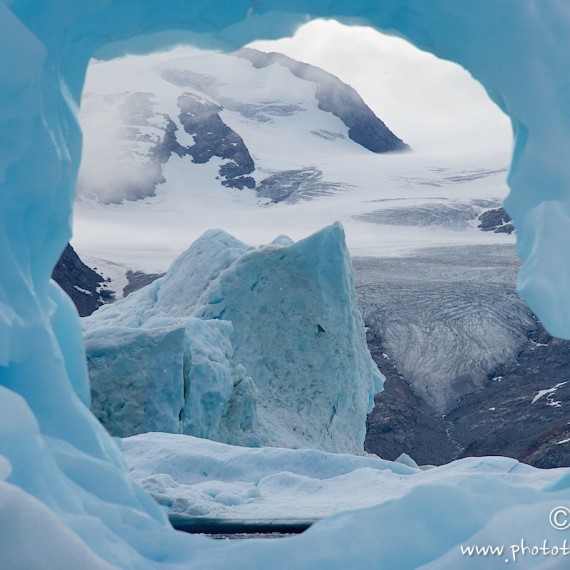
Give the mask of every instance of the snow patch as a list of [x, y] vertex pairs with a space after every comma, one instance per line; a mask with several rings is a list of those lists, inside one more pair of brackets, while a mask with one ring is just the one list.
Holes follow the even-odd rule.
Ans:
[[553, 387], [548, 389], [538, 391], [534, 397], [531, 404], [537, 403], [536, 402], [545, 396], [548, 401], [548, 405], [556, 407], [560, 407], [562, 404], [562, 402], [556, 401], [553, 400], [553, 396], [559, 388], [567, 384], [567, 380], [566, 382], [562, 382], [557, 384]]
[[80, 292], [84, 294], [91, 295], [93, 295], [94, 294], [90, 291], [82, 288], [76, 285], [73, 285], [73, 288]]
[[357, 456], [324, 453], [316, 450], [294, 450], [274, 448], [251, 449], [236, 447], [183, 435], [149, 433], [123, 439], [123, 447], [126, 460], [133, 477], [176, 519], [208, 518], [238, 520], [304, 519], [314, 520], [342, 511], [389, 502], [402, 497], [416, 486], [433, 485], [463, 484], [472, 478], [479, 477], [526, 485], [538, 489], [555, 480], [563, 470], [539, 470], [506, 458], [467, 458], [444, 466], [422, 471], [409, 456], [401, 456], [397, 462], [390, 462], [373, 455]]

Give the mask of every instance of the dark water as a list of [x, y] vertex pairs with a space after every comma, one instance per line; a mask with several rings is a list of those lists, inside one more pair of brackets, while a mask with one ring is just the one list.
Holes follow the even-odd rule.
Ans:
[[203, 536], [217, 540], [234, 540], [257, 539], [274, 539], [285, 538], [297, 535], [298, 533], [281, 533], [273, 532], [271, 533], [244, 533], [222, 534], [203, 534]]
[[247, 520], [212, 519], [202, 518], [177, 518], [171, 517], [170, 521], [175, 529], [185, 532], [207, 536], [214, 539], [223, 540], [264, 539], [284, 538], [302, 533], [313, 524], [316, 520], [284, 519]]

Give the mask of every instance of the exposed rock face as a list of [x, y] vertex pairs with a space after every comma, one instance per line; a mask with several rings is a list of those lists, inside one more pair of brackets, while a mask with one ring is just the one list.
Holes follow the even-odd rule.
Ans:
[[569, 449], [570, 437], [570, 423], [566, 417], [561, 422], [556, 425], [549, 431], [539, 436], [520, 456], [520, 460], [535, 466], [546, 469], [564, 466], [568, 466], [570, 463], [569, 457], [570, 453]]
[[241, 189], [255, 187], [255, 180], [249, 176], [255, 169], [255, 164], [241, 137], [233, 130], [224, 123], [218, 113], [224, 109], [220, 106], [204, 100], [190, 93], [186, 93], [177, 100], [180, 110], [179, 118], [187, 134], [194, 136], [194, 145], [185, 149], [185, 154], [190, 155], [195, 163], [200, 164], [206, 163], [215, 156], [228, 160], [218, 168], [224, 186]]
[[331, 194], [342, 189], [344, 185], [323, 181], [321, 171], [314, 168], [307, 168], [300, 170], [292, 170], [282, 171], [269, 176], [263, 180], [256, 189], [259, 196], [265, 198], [270, 198], [273, 203], [285, 201], [294, 203], [302, 199]]
[[163, 276], [165, 274], [153, 274], [136, 271], [128, 270], [126, 274], [127, 279], [128, 283], [123, 289], [123, 296], [126, 297], [131, 293], [142, 288], [151, 283], [157, 279]]
[[510, 216], [503, 207], [486, 211], [479, 216], [480, 224], [477, 226], [483, 231], [492, 231], [496, 233], [504, 233], [511, 234], [515, 229]]
[[69, 296], [72, 300], [81, 316], [88, 316], [103, 304], [113, 300], [114, 292], [108, 289], [106, 279], [84, 264], [70, 245], [68, 243], [52, 273], [52, 277]]
[[262, 68], [276, 63], [287, 67], [296, 77], [316, 83], [316, 96], [320, 110], [331, 112], [341, 119], [349, 128], [349, 138], [371, 151], [378, 153], [407, 150], [409, 146], [392, 133], [364, 102], [355, 90], [330, 73], [311, 65], [294, 60], [282, 54], [276, 53], [265, 53], [249, 48], [244, 48], [235, 53], [239, 56], [248, 59], [255, 67]]
[[477, 393], [460, 401], [456, 408], [446, 416], [453, 425], [453, 437], [461, 441], [464, 448], [460, 456], [497, 454], [502, 449], [505, 454], [540, 467], [569, 466], [570, 459], [570, 431], [570, 342], [549, 337], [538, 322], [535, 330], [529, 336], [529, 340], [513, 365], [498, 368], [486, 387], [484, 393]]

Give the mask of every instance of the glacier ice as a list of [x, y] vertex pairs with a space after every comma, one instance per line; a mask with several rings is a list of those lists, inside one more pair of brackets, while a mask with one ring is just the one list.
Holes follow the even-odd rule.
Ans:
[[[459, 483], [478, 476], [506, 480], [514, 484], [522, 483], [538, 489], [558, 481], [564, 469], [543, 470], [534, 468], [510, 458], [466, 458], [445, 466], [423, 471], [407, 456], [394, 462], [383, 460], [375, 456], [358, 456], [326, 453], [316, 450], [295, 450], [275, 448], [249, 449], [175, 434], [147, 433], [123, 439], [124, 454], [132, 476], [178, 519], [204, 516], [234, 520], [268, 520], [282, 517], [283, 513], [301, 520], [311, 520], [342, 511], [389, 501], [402, 496], [417, 485]], [[231, 504], [226, 500], [228, 496], [234, 497]]]
[[185, 328], [181, 325], [148, 330], [132, 329], [124, 327], [110, 327], [94, 332], [86, 343], [88, 365], [91, 370], [91, 391], [92, 397], [91, 410], [112, 435], [122, 437], [136, 433], [157, 431], [179, 433], [179, 416], [183, 405], [184, 387], [183, 380]]
[[87, 568], [95, 570], [111, 570], [117, 567], [109, 565], [92, 551], [85, 548], [85, 544], [65, 525], [57, 515], [44, 504], [31, 495], [26, 493], [20, 488], [0, 480], [0, 500], [2, 507], [0, 514], [0, 524], [2, 531], [0, 538], [0, 559], [3, 567], [12, 569], [25, 568], [56, 568], [60, 570], [75, 570], [79, 568]]
[[342, 227], [337, 223], [293, 244], [281, 235], [270, 245], [252, 249], [221, 230], [208, 231], [174, 262], [165, 276], [121, 301], [103, 307], [83, 321], [93, 401], [92, 410], [113, 435], [123, 436], [150, 431], [184, 433], [239, 445], [309, 447], [336, 452], [363, 453], [366, 415], [372, 409], [374, 395], [381, 390], [382, 378], [368, 352], [362, 319], [356, 303], [353, 271]]
[[[570, 184], [565, 161], [570, 145], [566, 71], [570, 36], [570, 9], [566, 0], [511, 0], [462, 3], [451, 0], [397, 0], [344, 2], [267, 0], [262, 4], [245, 0], [220, 1], [153, 0], [126, 3], [119, 0], [62, 0], [38, 3], [31, 0], [1, 0], [0, 5], [0, 181], [3, 191], [0, 212], [0, 453], [12, 467], [1, 493], [15, 500], [2, 510], [11, 531], [9, 548], [0, 550], [4, 567], [33, 543], [41, 552], [63, 548], [86, 568], [105, 567], [96, 557], [120, 568], [188, 567], [213, 569], [230, 567], [315, 568], [418, 568], [504, 567], [504, 560], [462, 558], [458, 545], [466, 543], [526, 542], [558, 544], [561, 534], [548, 525], [548, 513], [558, 505], [568, 503], [570, 477], [542, 490], [504, 480], [476, 477], [464, 483], [419, 486], [401, 498], [369, 509], [335, 515], [294, 540], [260, 544], [256, 541], [230, 547], [171, 532], [163, 512], [127, 476], [117, 446], [87, 410], [88, 384], [77, 316], [69, 300], [50, 283], [50, 273], [69, 239], [72, 201], [82, 143], [76, 117], [88, 58], [123, 54], [129, 47], [144, 52], [186, 39], [203, 46], [238, 47], [255, 38], [284, 36], [307, 17], [337, 17], [397, 33], [421, 48], [460, 64], [482, 83], [493, 100], [511, 117], [515, 139], [509, 182], [512, 192], [505, 204], [517, 227], [519, 252], [525, 263], [518, 279], [521, 294], [552, 333], [570, 339], [570, 307], [567, 284], [570, 276], [568, 219]], [[520, 567], [562, 567], [563, 559], [526, 557]], [[75, 536], [48, 532], [55, 517]], [[32, 536], [34, 516], [43, 517], [45, 534]], [[37, 500], [50, 510], [39, 513]], [[52, 560], [45, 556], [40, 561], [47, 568]]]

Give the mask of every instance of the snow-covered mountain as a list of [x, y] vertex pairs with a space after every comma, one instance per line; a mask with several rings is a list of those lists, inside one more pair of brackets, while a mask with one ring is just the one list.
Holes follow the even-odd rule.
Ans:
[[114, 301], [114, 292], [109, 288], [107, 280], [93, 269], [87, 266], [79, 257], [72, 247], [68, 243], [52, 273], [52, 277], [72, 300], [78, 311], [80, 316], [86, 316], [91, 314], [102, 305]]
[[[94, 65], [95, 76], [112, 65], [116, 73], [111, 81], [98, 83], [95, 92], [87, 91], [82, 108], [83, 123], [87, 132], [84, 164], [78, 187], [78, 194], [108, 204], [157, 196], [157, 185], [167, 183], [163, 167], [175, 156], [195, 166], [190, 172], [203, 170], [197, 166], [209, 164], [210, 185], [255, 190], [259, 196], [276, 202], [284, 200], [295, 201], [310, 195], [329, 192], [336, 188], [334, 182], [326, 182], [314, 161], [305, 153], [297, 155], [298, 163], [290, 163], [286, 171], [274, 154], [293, 141], [311, 148], [338, 146], [349, 148], [353, 142], [375, 153], [406, 150], [408, 146], [391, 132], [365, 103], [355, 90], [327, 72], [276, 53], [269, 54], [245, 48], [234, 54], [226, 55], [187, 49], [179, 53], [145, 59], [144, 85], [138, 85], [141, 79], [130, 67], [133, 63], [128, 59], [129, 72], [119, 74], [121, 63]], [[100, 152], [106, 153], [107, 166], [91, 163], [100, 157]], [[90, 129], [107, 131], [104, 137], [95, 139]], [[107, 176], [113, 165], [122, 168], [118, 178], [114, 172]], [[108, 147], [109, 134], [121, 148]], [[188, 184], [192, 184], [196, 177], [189, 175]]]
[[220, 226], [243, 241], [257, 245], [271, 242], [276, 232], [300, 239], [335, 221], [342, 221], [351, 251], [363, 255], [392, 255], [431, 243], [505, 243], [505, 236], [485, 235], [478, 228], [478, 216], [491, 208], [498, 208], [507, 191], [504, 179], [506, 157], [445, 157], [394, 151], [408, 148], [368, 107], [355, 90], [329, 73], [278, 54], [245, 49], [230, 55], [182, 47], [165, 53], [93, 63], [89, 70], [81, 110], [84, 146], [75, 211], [73, 244], [81, 255], [102, 269], [109, 263], [108, 273], [120, 294], [126, 270], [163, 273], [171, 262], [206, 230]]

